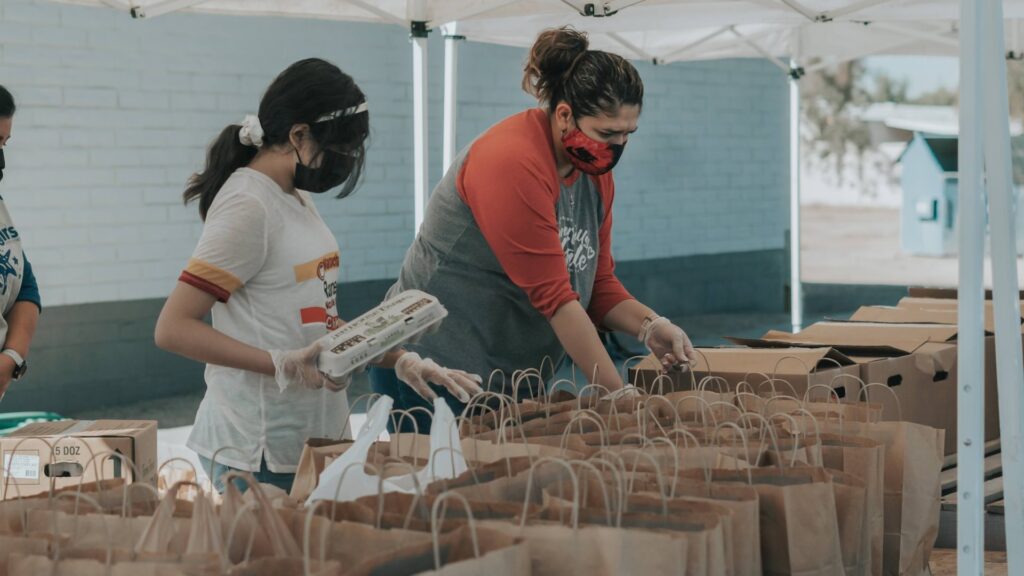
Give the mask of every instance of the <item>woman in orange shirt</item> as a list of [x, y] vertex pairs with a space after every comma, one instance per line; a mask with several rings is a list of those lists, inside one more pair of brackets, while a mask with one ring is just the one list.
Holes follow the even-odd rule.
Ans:
[[[587, 35], [567, 28], [543, 32], [533, 45], [523, 81], [524, 90], [537, 97], [541, 105], [507, 118], [484, 133], [460, 154], [431, 196], [423, 224], [391, 293], [417, 288], [437, 296], [451, 313], [438, 333], [429, 335], [410, 349], [447, 366], [486, 376], [497, 368], [509, 375], [515, 370], [540, 366], [545, 356], [557, 360], [567, 354], [586, 375], [613, 392], [624, 385], [598, 334], [598, 330], [615, 330], [636, 336], [668, 367], [686, 364], [695, 352], [685, 332], [632, 297], [615, 276], [611, 240], [614, 183], [611, 172], [639, 122], [644, 88], [636, 68], [618, 55], [588, 49]], [[399, 384], [405, 368], [400, 360], [393, 371], [373, 367], [370, 377], [376, 391], [396, 396], [396, 409], [424, 405], [420, 397]], [[439, 389], [455, 407], [469, 398], [455, 398]], [[417, 422], [421, 431], [430, 427], [426, 417]]]

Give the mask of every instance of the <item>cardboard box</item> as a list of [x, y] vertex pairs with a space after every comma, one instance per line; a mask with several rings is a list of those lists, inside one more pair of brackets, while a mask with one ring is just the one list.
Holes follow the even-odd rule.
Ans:
[[[861, 367], [862, 379], [870, 383], [886, 383], [897, 395], [904, 420], [915, 422], [946, 430], [945, 453], [950, 455], [956, 451], [957, 433], [957, 392], [958, 384], [957, 361], [957, 347], [951, 344], [929, 343], [913, 354], [900, 357], [874, 358], [851, 356]], [[985, 340], [985, 441], [994, 440], [1000, 436], [996, 377], [994, 369], [995, 349], [994, 337], [988, 336]], [[876, 391], [871, 394], [871, 401], [883, 404], [884, 418], [889, 419], [896, 416], [897, 407], [892, 395]]]
[[[957, 329], [956, 325], [878, 322], [824, 322], [810, 326], [799, 334], [770, 331], [759, 340], [742, 340], [749, 345], [830, 345], [847, 354], [860, 366], [860, 378], [867, 383], [887, 384], [899, 400], [902, 419], [946, 430], [945, 451], [950, 454], [956, 450], [957, 432]], [[997, 393], [994, 369], [987, 369], [985, 385], [986, 397], [986, 441], [999, 437]], [[870, 394], [871, 401], [883, 403], [885, 419], [896, 418], [896, 403], [892, 395], [876, 390]], [[994, 367], [994, 338], [987, 336], [985, 341], [987, 366]]]
[[[867, 322], [894, 323], [931, 323], [953, 325], [958, 325], [958, 312], [956, 306], [933, 309], [909, 307], [863, 306], [851, 316], [850, 321]], [[993, 309], [989, 306], [986, 310], [984, 329], [993, 334], [995, 330]]]
[[[954, 299], [905, 297], [898, 304], [898, 309], [913, 310], [923, 315], [930, 315], [940, 321], [944, 318], [948, 323], [957, 324], [958, 301]], [[994, 309], [992, 300], [984, 301], [985, 315], [985, 331], [994, 332]], [[1024, 303], [1022, 303], [1020, 315], [1024, 318]], [[1024, 332], [1024, 323], [1022, 323], [1022, 332]], [[948, 322], [948, 318], [952, 318], [952, 322]]]
[[[0, 479], [0, 498], [7, 499], [37, 494], [102, 479], [126, 478], [129, 482], [144, 482], [157, 486], [157, 422], [149, 420], [131, 421], [107, 420], [90, 421], [64, 420], [30, 424], [0, 439], [3, 475]], [[139, 477], [134, 478], [129, 465], [121, 463], [121, 459], [102, 456], [111, 452], [121, 453], [133, 461]]]
[[797, 334], [773, 330], [768, 332], [759, 339], [727, 338], [735, 343], [756, 347], [800, 346], [805, 347], [832, 347], [842, 353], [866, 356], [893, 356], [910, 354], [928, 342], [955, 342], [957, 326], [918, 323], [912, 324], [900, 324], [826, 321], [813, 324]]
[[[955, 288], [939, 288], [917, 287], [910, 287], [908, 290], [908, 296], [914, 298], [952, 299], [958, 298], [958, 290]], [[993, 296], [992, 289], [987, 289], [985, 293], [985, 299], [991, 300]], [[1024, 300], [1024, 291], [1019, 291], [1019, 297]]]
[[[721, 348], [698, 348], [697, 360], [692, 365], [693, 373], [672, 373], [668, 375], [671, 383], [663, 379], [665, 393], [692, 389], [692, 382], [699, 382], [708, 375], [717, 376], [726, 380], [732, 389], [745, 380], [756, 386], [764, 379], [757, 375], [762, 374], [785, 380], [790, 383], [797, 395], [802, 396], [810, 386], [821, 384], [836, 388], [840, 397], [846, 396], [846, 384], [841, 380], [833, 384], [833, 379], [842, 374], [858, 376], [860, 370], [850, 358], [829, 347], [813, 348], [772, 348], [725, 347]], [[653, 394], [663, 391], [655, 382], [662, 369], [657, 359], [651, 356], [636, 365], [630, 371], [629, 380]], [[777, 387], [779, 393], [792, 394], [788, 387], [781, 384]], [[710, 390], [717, 391], [717, 386], [711, 385]]]

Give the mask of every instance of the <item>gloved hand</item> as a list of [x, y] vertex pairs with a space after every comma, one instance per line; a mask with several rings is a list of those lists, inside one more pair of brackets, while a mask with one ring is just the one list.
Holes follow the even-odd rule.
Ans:
[[689, 338], [681, 328], [671, 323], [667, 318], [659, 316], [644, 327], [638, 338], [660, 361], [665, 370], [674, 369], [687, 369], [689, 364], [696, 356], [693, 346]]
[[429, 388], [429, 383], [443, 386], [450, 393], [464, 403], [468, 402], [473, 395], [482, 392], [482, 377], [462, 371], [441, 367], [432, 360], [421, 358], [416, 352], [406, 352], [398, 360], [395, 365], [396, 374], [399, 379], [407, 384], [423, 398], [432, 401], [437, 395]]
[[295, 386], [311, 390], [317, 390], [324, 387], [331, 391], [337, 392], [346, 389], [351, 382], [351, 374], [338, 381], [334, 381], [321, 372], [318, 367], [318, 358], [323, 347], [322, 342], [318, 341], [303, 349], [286, 351], [280, 350], [269, 350], [275, 369], [275, 380], [282, 392], [287, 389]]

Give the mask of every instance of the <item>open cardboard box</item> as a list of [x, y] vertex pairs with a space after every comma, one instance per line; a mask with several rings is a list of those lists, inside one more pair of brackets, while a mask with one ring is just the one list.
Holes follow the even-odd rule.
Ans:
[[[958, 296], [958, 290], [955, 288], [940, 288], [918, 287], [910, 287], [908, 290], [908, 296], [914, 298], [947, 299], [956, 299]], [[988, 300], [992, 300], [993, 294], [991, 289], [987, 289], [984, 297]], [[1024, 300], [1024, 291], [1019, 291], [1019, 297]]]
[[[923, 318], [933, 318], [930, 321], [957, 324], [958, 303], [957, 299], [936, 298], [904, 297], [899, 302], [897, 308], [902, 310], [915, 311]], [[988, 300], [984, 302], [985, 316], [985, 329], [990, 332], [994, 331], [994, 309], [992, 300]], [[1022, 303], [1020, 314], [1024, 318], [1024, 303]], [[1024, 333], [1024, 322], [1021, 328]], [[951, 317], [952, 322], [948, 322]]]
[[[896, 395], [891, 395], [879, 390], [870, 392], [871, 401], [883, 404], [885, 419], [896, 419], [898, 410], [902, 419], [946, 430], [946, 454], [956, 450], [957, 356], [956, 336], [958, 327], [953, 325], [875, 321], [871, 322], [824, 322], [812, 325], [798, 334], [771, 331], [759, 339], [731, 339], [736, 342], [754, 346], [832, 346], [848, 355], [860, 368], [860, 377], [867, 383], [886, 384]], [[994, 370], [986, 370], [986, 440], [997, 438], [999, 434]], [[994, 339], [986, 337], [986, 362], [994, 360]]]
[[[3, 500], [33, 495], [90, 482], [120, 478], [157, 485], [157, 422], [149, 420], [131, 421], [105, 420], [91, 421], [64, 420], [29, 424], [0, 439], [3, 473], [0, 482]], [[109, 456], [110, 452], [122, 454], [130, 460], [126, 463], [116, 457]], [[136, 478], [131, 470], [131, 462], [139, 474]]]
[[[688, 390], [708, 375], [720, 377], [726, 380], [733, 391], [740, 382], [747, 381], [756, 389], [768, 376], [789, 382], [796, 394], [802, 397], [809, 386], [821, 384], [836, 388], [840, 397], [846, 397], [847, 379], [841, 379], [833, 385], [833, 380], [841, 374], [859, 376], [859, 368], [849, 357], [829, 347], [811, 348], [769, 348], [724, 347], [720, 348], [697, 348], [698, 354], [692, 365], [692, 374], [677, 372], [666, 374], [667, 378], [657, 379], [662, 373], [661, 365], [655, 357], [649, 356], [634, 366], [628, 375], [630, 382], [651, 393], [664, 393]], [[777, 388], [779, 393], [792, 394], [789, 388], [780, 383]], [[717, 385], [710, 384], [708, 390], [718, 391]], [[769, 392], [764, 386], [761, 391]]]
[[[850, 320], [858, 322], [903, 323], [930, 323], [952, 325], [958, 325], [958, 312], [956, 306], [934, 309], [910, 307], [863, 306], [851, 316]], [[984, 329], [992, 334], [995, 330], [993, 310], [989, 306], [986, 310]]]
[[812, 325], [797, 334], [773, 330], [768, 332], [759, 339], [727, 338], [735, 343], [756, 347], [798, 346], [803, 347], [832, 347], [845, 354], [888, 356], [911, 354], [928, 342], [954, 343], [957, 332], [956, 326], [920, 323], [906, 324], [824, 321]]

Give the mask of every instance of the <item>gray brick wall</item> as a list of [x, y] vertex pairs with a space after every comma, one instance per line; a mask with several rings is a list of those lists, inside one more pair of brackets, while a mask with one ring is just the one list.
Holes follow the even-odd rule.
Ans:
[[[179, 200], [185, 178], [201, 165], [205, 145], [225, 125], [256, 109], [261, 93], [275, 74], [295, 59], [315, 55], [330, 58], [355, 77], [370, 98], [373, 136], [365, 184], [354, 197], [342, 203], [323, 197], [317, 204], [342, 245], [342, 281], [349, 282], [394, 277], [412, 236], [411, 54], [406, 32], [394, 26], [279, 19], [178, 14], [137, 22], [120, 12], [30, 0], [4, 0], [0, 5], [0, 81], [14, 91], [20, 103], [3, 189], [39, 275], [45, 302], [52, 305], [165, 297], [201, 231], [195, 207], [183, 208]], [[639, 63], [648, 94], [640, 132], [632, 139], [617, 174], [618, 188], [614, 250], [621, 261], [781, 248], [786, 224], [786, 85], [772, 65], [752, 60], [677, 64], [657, 67]], [[461, 54], [459, 145], [464, 146], [494, 122], [531, 104], [518, 87], [524, 50], [465, 42]], [[440, 179], [443, 44], [437, 34], [431, 41], [431, 178]]]

